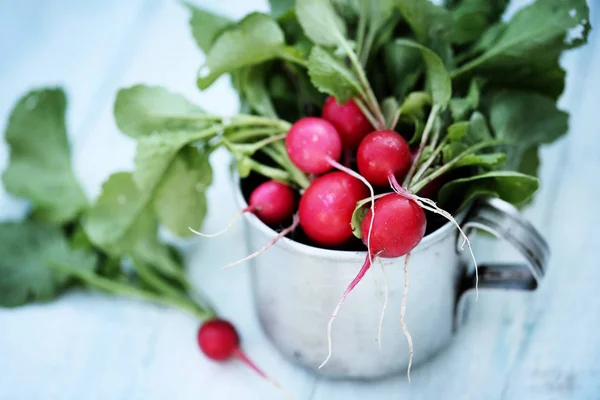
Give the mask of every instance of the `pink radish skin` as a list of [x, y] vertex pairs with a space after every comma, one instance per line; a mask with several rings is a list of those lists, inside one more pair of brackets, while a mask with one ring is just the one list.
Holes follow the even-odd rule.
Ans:
[[299, 205], [299, 212], [300, 224], [308, 237], [316, 243], [322, 246], [331, 247], [338, 246], [346, 242], [352, 237], [351, 218], [357, 202], [369, 196], [369, 191], [361, 181], [343, 172], [335, 171], [319, 177], [313, 182], [301, 197]]
[[306, 173], [313, 174], [321, 174], [330, 170], [332, 166], [328, 160], [332, 159], [336, 161], [340, 161], [342, 150], [342, 144], [340, 136], [333, 125], [324, 119], [315, 117], [305, 117], [294, 123], [288, 132], [285, 143], [287, 152], [292, 162], [301, 170]]
[[250, 197], [248, 210], [254, 213], [262, 222], [271, 227], [279, 225], [291, 219], [294, 212], [296, 202], [293, 190], [288, 186], [279, 182], [271, 180], [263, 183], [253, 190]]
[[[384, 196], [375, 202], [375, 217], [371, 234], [371, 249], [372, 253], [384, 258], [393, 258], [400, 257], [410, 252], [423, 239], [426, 228], [426, 217], [424, 211], [416, 202], [396, 193]], [[367, 244], [366, 240], [372, 216], [370, 209], [361, 223], [361, 231], [364, 243]]]
[[210, 234], [199, 232], [191, 228], [188, 228], [194, 233], [203, 237], [217, 237], [228, 231], [239, 218], [243, 214], [247, 212], [254, 213], [262, 222], [271, 227], [277, 226], [292, 218], [295, 209], [296, 201], [293, 190], [288, 186], [282, 183], [275, 181], [267, 181], [255, 188], [252, 192], [249, 201], [249, 205], [237, 213], [224, 228], [217, 232]]
[[388, 177], [393, 174], [398, 180], [402, 180], [409, 170], [412, 162], [412, 157], [409, 145], [403, 137], [394, 131], [386, 130], [382, 130], [373, 132], [366, 136], [359, 145], [357, 152], [357, 164], [360, 174], [364, 177], [372, 184], [378, 186], [384, 186], [388, 185]]
[[322, 118], [330, 122], [335, 127], [341, 138], [344, 149], [356, 149], [365, 136], [374, 130], [374, 128], [353, 99], [341, 105], [340, 106], [334, 96], [329, 96], [323, 107], [322, 114]]

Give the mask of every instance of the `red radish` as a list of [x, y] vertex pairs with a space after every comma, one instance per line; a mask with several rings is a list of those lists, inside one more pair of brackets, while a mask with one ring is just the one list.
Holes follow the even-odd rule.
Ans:
[[226, 232], [243, 213], [248, 212], [254, 213], [259, 219], [267, 225], [273, 227], [280, 225], [291, 218], [294, 212], [296, 201], [293, 190], [288, 186], [282, 183], [272, 180], [259, 184], [252, 192], [249, 201], [249, 205], [237, 213], [227, 225], [225, 228], [213, 234], [207, 234], [196, 231], [190, 227], [191, 231], [200, 236], [207, 237], [213, 237], [218, 236]]
[[349, 149], [355, 149], [360, 143], [365, 136], [374, 130], [372, 125], [353, 99], [341, 105], [337, 101], [334, 96], [329, 96], [325, 102], [322, 112], [322, 118], [330, 122], [335, 127], [339, 134], [344, 148]]
[[209, 359], [220, 362], [226, 361], [233, 358], [237, 359], [246, 365], [260, 376], [265, 379], [287, 396], [288, 395], [279, 384], [270, 378], [251, 361], [241, 349], [239, 345], [239, 336], [234, 326], [229, 322], [222, 319], [216, 318], [204, 322], [200, 327], [197, 334], [197, 338], [200, 349]]
[[367, 181], [377, 186], [383, 186], [388, 185], [388, 179], [392, 175], [398, 179], [402, 179], [409, 170], [412, 162], [412, 157], [409, 145], [403, 137], [394, 131], [386, 130], [382, 130], [373, 132], [366, 136], [360, 144], [357, 151], [357, 164], [360, 174], [365, 177]]
[[337, 246], [343, 244], [352, 237], [351, 218], [357, 202], [369, 196], [369, 192], [361, 181], [343, 172], [335, 171], [317, 178], [309, 187], [301, 197], [299, 207], [300, 224], [308, 237], [316, 243], [323, 246]]
[[261, 221], [270, 226], [276, 226], [290, 219], [293, 215], [296, 201], [293, 190], [288, 185], [272, 180], [263, 183], [254, 189], [250, 196], [248, 210], [254, 213]]
[[342, 145], [340, 136], [333, 125], [327, 121], [321, 118], [311, 117], [305, 117], [294, 123], [288, 132], [285, 143], [287, 152], [291, 160], [298, 168], [304, 172], [312, 174], [321, 174], [330, 170], [332, 166], [329, 160], [339, 161], [342, 153]]
[[212, 319], [203, 323], [198, 331], [197, 337], [200, 348], [205, 355], [209, 358], [216, 361], [225, 361], [233, 358], [237, 358], [257, 373], [263, 378], [270, 379], [257, 366], [248, 359], [239, 346], [239, 337], [234, 327], [230, 322], [220, 319]]
[[436, 178], [427, 184], [419, 191], [417, 193], [418, 196], [432, 199], [436, 197], [438, 192], [441, 188], [444, 183], [444, 178], [445, 177], [441, 176]]

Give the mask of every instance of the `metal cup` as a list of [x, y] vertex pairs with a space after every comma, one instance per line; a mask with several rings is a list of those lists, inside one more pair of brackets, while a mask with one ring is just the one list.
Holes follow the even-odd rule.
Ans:
[[[367, 275], [346, 300], [333, 325], [332, 336], [332, 357], [324, 367], [318, 368], [328, 354], [327, 323], [339, 299], [364, 262], [367, 252], [334, 251], [309, 246], [284, 238], [251, 262], [251, 282], [260, 322], [267, 336], [284, 356], [322, 376], [351, 379], [372, 379], [407, 372], [409, 348], [398, 322], [404, 285], [404, 257], [384, 260], [389, 295], [386, 316], [394, 316], [392, 321], [386, 321], [381, 331], [381, 350], [377, 340], [384, 283], [383, 275], [379, 272], [379, 291], [375, 289], [372, 278]], [[475, 283], [473, 269], [469, 269], [459, 254], [460, 238], [454, 225], [448, 223], [426, 237], [411, 253], [409, 265], [409, 290], [406, 323], [414, 340], [413, 366], [429, 359], [447, 345], [453, 334], [466, 319]], [[510, 243], [524, 256], [527, 263], [479, 266], [479, 297], [491, 290], [534, 290], [544, 275], [549, 253], [547, 244], [531, 224], [527, 222], [513, 206], [499, 199], [478, 200], [456, 216], [466, 233], [480, 228]], [[276, 233], [252, 214], [245, 213], [245, 237], [250, 251], [255, 251], [275, 237]], [[248, 205], [238, 189], [236, 195], [239, 208]], [[371, 271], [381, 271], [376, 262]]]

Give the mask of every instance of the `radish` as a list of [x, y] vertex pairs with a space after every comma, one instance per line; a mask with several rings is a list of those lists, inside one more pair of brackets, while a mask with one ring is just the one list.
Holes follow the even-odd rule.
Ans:
[[255, 372], [260, 376], [268, 381], [285, 394], [286, 394], [278, 383], [270, 378], [251, 361], [241, 349], [239, 345], [239, 336], [234, 326], [229, 322], [222, 319], [216, 318], [204, 322], [200, 327], [197, 334], [197, 338], [200, 349], [209, 359], [220, 362], [226, 361], [234, 358], [239, 360]]
[[328, 171], [333, 167], [329, 160], [339, 161], [341, 156], [342, 146], [340, 135], [332, 124], [324, 119], [315, 117], [305, 117], [294, 123], [288, 132], [285, 143], [287, 152], [291, 160], [298, 168], [304, 172], [312, 174], [321, 174]]
[[218, 236], [226, 232], [242, 214], [247, 212], [254, 213], [262, 222], [271, 227], [278, 226], [291, 218], [295, 210], [296, 202], [294, 191], [288, 186], [278, 181], [271, 180], [258, 185], [252, 192], [249, 199], [249, 205], [237, 213], [227, 225], [227, 226], [218, 232], [211, 234], [207, 234], [198, 232], [191, 228], [188, 228], [197, 235], [205, 237], [213, 237]]
[[268, 380], [270, 380], [265, 373], [260, 370], [245, 354], [239, 346], [239, 337], [237, 331], [231, 323], [225, 320], [216, 318], [209, 320], [203, 323], [198, 331], [197, 337], [199, 346], [202, 352], [210, 359], [217, 361], [226, 361], [230, 359], [235, 358], [241, 361], [262, 377]]
[[309, 187], [301, 197], [299, 205], [299, 216], [300, 224], [308, 237], [316, 243], [323, 246], [337, 246], [346, 242], [352, 237], [351, 218], [357, 202], [369, 196], [367, 188], [357, 179], [343, 172], [334, 171], [317, 178]]
[[372, 125], [353, 99], [341, 105], [340, 105], [334, 97], [330, 95], [325, 102], [322, 112], [322, 118], [330, 122], [335, 127], [341, 138], [344, 149], [356, 149], [365, 136], [374, 130]]
[[360, 174], [368, 181], [372, 184], [378, 186], [384, 186], [388, 184], [388, 179], [392, 175], [398, 179], [403, 179], [406, 174], [409, 170], [412, 163], [412, 157], [409, 145], [403, 137], [394, 131], [386, 130], [381, 130], [373, 132], [366, 136], [360, 144], [357, 151], [357, 164]]
[[290, 219], [294, 212], [296, 201], [293, 190], [288, 185], [272, 180], [263, 183], [253, 190], [249, 199], [249, 205], [246, 210], [254, 213], [261, 221], [270, 226], [276, 226], [281, 224]]
[[324, 366], [331, 356], [331, 330], [332, 324], [346, 298], [362, 279], [371, 266], [373, 261], [371, 254], [375, 254], [375, 257], [390, 258], [400, 257], [409, 253], [423, 238], [426, 228], [426, 217], [424, 211], [415, 201], [408, 199], [404, 196], [395, 193], [386, 195], [375, 201], [374, 208], [368, 211], [361, 223], [362, 240], [367, 245], [369, 252], [362, 267], [357, 275], [344, 292], [333, 313], [328, 325], [328, 333], [329, 353], [326, 359], [320, 366]]

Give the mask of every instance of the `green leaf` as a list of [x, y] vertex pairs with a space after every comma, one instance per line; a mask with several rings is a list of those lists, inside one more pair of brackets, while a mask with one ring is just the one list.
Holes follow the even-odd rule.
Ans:
[[449, 11], [442, 7], [438, 6], [427, 0], [397, 0], [396, 2], [404, 18], [413, 32], [418, 42], [422, 44], [431, 46], [438, 54], [446, 53], [447, 47], [445, 44], [451, 33], [452, 29], [452, 17]]
[[135, 165], [134, 178], [137, 185], [142, 192], [153, 192], [160, 183], [178, 152], [187, 145], [197, 141], [207, 140], [215, 135], [219, 131], [219, 126], [210, 128], [195, 132], [187, 132], [183, 131], [173, 132], [162, 132], [142, 137], [138, 141], [135, 158]]
[[465, 136], [463, 141], [469, 145], [475, 145], [475, 144], [493, 139], [492, 133], [491, 133], [486, 120], [485, 116], [481, 113], [477, 111], [472, 114], [472, 115], [469, 121], [469, 128]]
[[509, 159], [508, 167], [516, 169], [520, 165], [523, 154], [532, 147], [536, 147], [541, 144], [551, 143], [563, 135], [568, 131], [568, 114], [558, 109], [553, 99], [537, 93], [514, 90], [503, 90], [493, 94], [490, 109], [490, 122], [497, 138], [505, 141], [509, 146], [507, 147]]
[[415, 42], [404, 39], [399, 39], [395, 42], [400, 45], [414, 48], [420, 51], [426, 65], [428, 82], [427, 86], [429, 91], [430, 91], [434, 102], [444, 108], [448, 105], [452, 94], [452, 83], [448, 72], [445, 67], [443, 62], [438, 55], [431, 50]]
[[454, 167], [456, 168], [468, 166], [478, 166], [486, 168], [496, 168], [501, 166], [505, 163], [507, 158], [506, 154], [502, 153], [490, 153], [488, 154], [470, 154], [463, 157], [456, 163]]
[[401, 107], [402, 109], [402, 115], [408, 115], [410, 116], [415, 115], [422, 119], [425, 118], [425, 111], [426, 107], [431, 105], [433, 100], [430, 94], [426, 92], [411, 92], [404, 100]]
[[[585, 0], [546, 0], [535, 2], [516, 13], [507, 25], [503, 33], [493, 45], [477, 58], [469, 62], [453, 72], [453, 78], [463, 78], [477, 74], [483, 74], [494, 84], [516, 86], [523, 89], [535, 89], [556, 99], [562, 92], [564, 88], [565, 73], [559, 63], [559, 58], [565, 49], [576, 47], [586, 42], [589, 29], [589, 10]], [[580, 36], [573, 37], [576, 30]]]
[[[363, 199], [357, 203], [352, 215], [351, 222], [352, 231], [355, 237], [361, 239], [362, 237], [361, 225], [364, 218], [369, 211], [370, 210], [370, 205], [371, 199]], [[365, 207], [368, 203], [369, 207]]]
[[318, 46], [314, 46], [309, 58], [308, 65], [308, 72], [313, 84], [319, 91], [335, 96], [338, 104], [344, 104], [352, 98], [357, 96], [362, 92], [360, 84], [354, 75], [344, 64], [337, 60], [325, 50]]
[[154, 224], [153, 229], [149, 229], [140, 239], [130, 253], [134, 256], [133, 257], [140, 261], [150, 265], [164, 276], [173, 279], [181, 279], [185, 275], [183, 267], [175, 257], [175, 253], [170, 247], [165, 244], [160, 242], [157, 236], [158, 225]]
[[140, 239], [153, 229], [156, 220], [149, 207], [151, 200], [149, 196], [141, 192], [136, 186], [130, 173], [121, 172], [112, 175], [103, 185], [101, 194], [90, 210], [86, 213], [83, 224], [89, 238], [94, 244], [112, 255], [121, 255], [133, 249]]
[[481, 90], [483, 83], [483, 79], [477, 78], [472, 79], [469, 88], [467, 96], [463, 98], [452, 98], [450, 101], [450, 110], [454, 121], [459, 121], [468, 118], [470, 113], [478, 108]]
[[537, 177], [540, 164], [539, 151], [539, 147], [532, 147], [525, 151], [522, 156], [520, 163], [517, 170], [522, 173]]
[[[213, 176], [208, 160], [208, 156], [190, 147], [196, 154], [187, 156], [196, 158], [200, 160], [187, 160], [183, 153], [175, 157], [156, 190], [154, 202], [154, 208], [159, 220], [171, 231], [180, 238], [193, 235], [189, 228], [199, 230], [205, 217], [207, 208], [205, 191], [207, 187], [205, 183], [208, 176]], [[201, 164], [201, 168], [195, 167]]]
[[393, 87], [393, 95], [401, 100], [409, 91], [413, 89], [423, 71], [423, 59], [418, 49], [397, 44], [395, 40], [385, 44], [383, 48], [383, 54], [388, 82], [394, 82]]
[[451, 2], [453, 22], [452, 39], [454, 43], [463, 44], [471, 42], [479, 39], [489, 26], [498, 21], [502, 15], [510, 0], [462, 0]]
[[237, 89], [252, 108], [261, 115], [273, 118], [278, 118], [265, 83], [268, 72], [262, 65], [258, 65], [241, 69], [239, 79], [239, 88]]
[[117, 125], [121, 131], [131, 137], [136, 138], [148, 135], [154, 132], [166, 130], [195, 129], [201, 128], [207, 124], [206, 120], [197, 119], [205, 114], [200, 108], [190, 102], [181, 95], [170, 92], [163, 88], [155, 86], [136, 85], [129, 88], [119, 90], [114, 105], [114, 114]]
[[461, 140], [466, 134], [468, 130], [469, 126], [469, 121], [459, 121], [461, 122], [456, 122], [449, 126], [447, 131], [448, 131], [447, 135], [448, 139], [452, 142], [456, 142]]
[[462, 142], [453, 142], [445, 145], [442, 149], [442, 154], [444, 162], [448, 162], [452, 160], [458, 156], [463, 152], [470, 146]]
[[205, 65], [199, 70], [197, 84], [200, 89], [206, 89], [224, 73], [228, 73], [240, 68], [261, 63], [279, 57], [285, 50], [285, 40], [283, 32], [277, 23], [267, 15], [255, 12], [248, 15], [235, 25], [225, 31], [218, 37], [206, 56]]
[[392, 121], [400, 107], [398, 101], [393, 97], [389, 97], [384, 99], [381, 106], [382, 107], [382, 111], [384, 115], [386, 126], [391, 126]]
[[273, 17], [278, 18], [285, 14], [290, 10], [294, 8], [295, 4], [295, 0], [269, 0], [270, 12]]
[[87, 200], [72, 169], [70, 149], [65, 124], [66, 96], [60, 88], [31, 91], [19, 99], [9, 116], [5, 137], [10, 152], [8, 165], [2, 176], [3, 183], [8, 192], [31, 201], [35, 215], [40, 219], [48, 222], [60, 224], [73, 220], [87, 207]]
[[346, 32], [346, 27], [343, 20], [337, 15], [335, 10], [329, 0], [296, 0], [296, 14], [299, 22], [303, 29], [306, 36], [316, 44], [326, 46], [334, 46], [339, 44], [345, 38]]
[[184, 4], [190, 9], [191, 15], [189, 23], [192, 31], [193, 36], [201, 50], [206, 54], [212, 46], [215, 40], [221, 32], [233, 24], [233, 21], [226, 17], [204, 10], [198, 8], [188, 3]]
[[0, 223], [0, 289], [0, 305], [10, 307], [18, 306], [31, 301], [41, 301], [48, 300], [58, 295], [68, 282], [69, 276], [53, 269], [54, 264], [65, 265], [91, 271], [95, 269], [97, 260], [94, 253], [71, 248], [67, 240], [59, 228], [46, 225], [33, 221], [27, 221], [18, 223]]
[[450, 182], [443, 186], [439, 193], [439, 202], [447, 209], [457, 209], [474, 198], [479, 196], [488, 197], [497, 197], [515, 205], [521, 205], [530, 200], [539, 187], [539, 182], [537, 178], [512, 171], [491, 171], [479, 175], [458, 179]]

